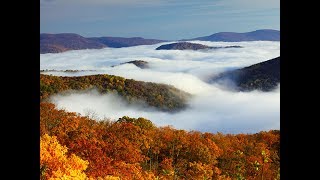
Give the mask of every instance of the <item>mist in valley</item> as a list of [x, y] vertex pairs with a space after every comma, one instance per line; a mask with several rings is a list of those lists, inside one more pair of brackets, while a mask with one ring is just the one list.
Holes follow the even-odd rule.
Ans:
[[[129, 104], [116, 94], [101, 94], [94, 90], [54, 95], [49, 99], [59, 108], [85, 115], [89, 112], [94, 113], [97, 120], [108, 118], [112, 120], [116, 120], [123, 116], [148, 118], [158, 126], [165, 126], [170, 125], [178, 129], [197, 130], [204, 132], [243, 133], [254, 133], [260, 131], [280, 128], [280, 83], [276, 90], [269, 92], [252, 91], [248, 92], [237, 92], [232, 90], [230, 83], [223, 87], [215, 83], [209, 84], [207, 80], [224, 71], [244, 67], [280, 56], [280, 42], [259, 41], [249, 42], [219, 42], [195, 41], [194, 42], [211, 46], [223, 46], [238, 45], [244, 48], [216, 49], [194, 51], [190, 50], [154, 50], [159, 46], [166, 43], [137, 46], [125, 48], [110, 48], [86, 50], [78, 50], [55, 54], [40, 54], [40, 70], [62, 70], [51, 72], [41, 72], [45, 74], [49, 74], [61, 76], [77, 76], [97, 74], [107, 74], [121, 76], [129, 79], [168, 84], [192, 94], [192, 98], [188, 102], [188, 109], [174, 113], [162, 112], [150, 107], [146, 107], [143, 101]], [[132, 64], [120, 64], [134, 60], [142, 60], [148, 62], [149, 69], [142, 69]], [[63, 70], [84, 70], [76, 72], [63, 72]]]

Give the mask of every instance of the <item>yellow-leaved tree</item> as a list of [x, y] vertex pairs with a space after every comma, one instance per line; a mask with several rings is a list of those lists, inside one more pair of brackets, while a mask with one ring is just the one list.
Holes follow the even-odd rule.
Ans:
[[83, 180], [87, 179], [86, 174], [83, 172], [87, 167], [89, 163], [74, 154], [67, 156], [66, 154], [68, 150], [67, 147], [60, 145], [56, 137], [54, 136], [49, 136], [48, 134], [44, 134], [44, 135], [40, 137], [40, 171], [41, 179], [56, 180], [56, 179], [63, 180], [75, 179], [79, 180]]

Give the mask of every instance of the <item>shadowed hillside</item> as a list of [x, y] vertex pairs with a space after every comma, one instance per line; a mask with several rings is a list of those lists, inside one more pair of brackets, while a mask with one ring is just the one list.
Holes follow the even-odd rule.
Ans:
[[174, 43], [162, 45], [156, 48], [156, 50], [185, 50], [187, 49], [192, 50], [207, 49], [211, 47], [209, 46], [203, 45], [201, 44], [185, 42], [177, 42], [179, 43]]
[[226, 72], [221, 74], [214, 78], [209, 81], [212, 82], [222, 82], [229, 79], [235, 83], [237, 89], [241, 91], [247, 91], [256, 90], [269, 91], [274, 89], [280, 82], [280, 57], [278, 57], [273, 59], [256, 64], [244, 68]]
[[148, 62], [141, 60], [132, 60], [134, 61], [129, 61], [124, 63], [118, 64], [120, 65], [114, 65], [110, 67], [113, 67], [125, 64], [133, 64], [138, 67], [142, 69], [146, 69], [149, 68]]
[[213, 49], [230, 48], [242, 48], [242, 46], [213, 46], [215, 47], [200, 44], [196, 43], [184, 42], [180, 42], [176, 43], [166, 44], [160, 46], [155, 49], [158, 50], [192, 50], [209, 49]]

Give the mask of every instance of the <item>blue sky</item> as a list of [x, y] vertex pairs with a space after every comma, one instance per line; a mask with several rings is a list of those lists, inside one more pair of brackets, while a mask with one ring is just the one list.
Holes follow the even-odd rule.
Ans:
[[159, 39], [174, 40], [204, 36], [219, 32], [246, 32], [261, 29], [273, 29], [280, 30], [280, 0], [40, 0], [40, 33], [62, 33], [66, 32], [79, 34], [86, 37], [112, 36], [121, 37], [139, 37]]

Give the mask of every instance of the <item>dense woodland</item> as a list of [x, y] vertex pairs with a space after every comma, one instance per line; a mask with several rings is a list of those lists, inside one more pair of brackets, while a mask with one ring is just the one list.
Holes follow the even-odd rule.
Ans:
[[181, 110], [187, 107], [186, 101], [191, 95], [174, 87], [169, 85], [153, 83], [149, 82], [137, 81], [130, 79], [126, 79], [122, 77], [104, 74], [102, 75], [79, 76], [75, 77], [65, 77], [55, 76], [40, 74], [40, 99], [43, 101], [51, 95], [58, 93], [62, 93], [71, 90], [86, 90], [95, 88], [102, 93], [116, 93], [125, 99], [129, 103], [133, 102], [140, 101], [146, 102], [149, 106], [157, 108], [163, 111], [168, 111], [172, 112]]
[[40, 105], [40, 127], [41, 141], [40, 169], [41, 179], [61, 178], [66, 179], [73, 179], [77, 176], [81, 179], [138, 179], [220, 179], [280, 179], [280, 132], [276, 130], [251, 134], [238, 134], [234, 135], [217, 133], [203, 133], [195, 131], [178, 130], [171, 127], [157, 127], [149, 120], [142, 118], [136, 118], [123, 117], [114, 122], [108, 120], [98, 121], [74, 113], [56, 109], [54, 104], [43, 101]]
[[[280, 131], [274, 130], [267, 132], [263, 131], [255, 134], [238, 134], [206, 133], [195, 131], [178, 130], [173, 127], [157, 127], [150, 120], [143, 118], [132, 118], [124, 116], [115, 121], [107, 119], [98, 121], [94, 119], [94, 114], [85, 116], [75, 113], [56, 109], [54, 104], [47, 101], [49, 96], [58, 93], [62, 93], [68, 90], [81, 90], [96, 88], [102, 93], [115, 92], [129, 100], [131, 98], [142, 99], [150, 105], [162, 110], [177, 109], [185, 106], [185, 98], [190, 95], [178, 90], [171, 86], [143, 82], [125, 79], [121, 77], [106, 75], [99, 75], [76, 77], [61, 77], [46, 75], [40, 75], [40, 94], [41, 98], [40, 107], [40, 180], [55, 179], [97, 179], [114, 180], [118, 179], [125, 180], [176, 180], [180, 179], [211, 180], [235, 179], [239, 180], [250, 179], [280, 179]], [[181, 94], [185, 96], [181, 98]]]

